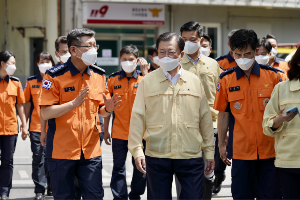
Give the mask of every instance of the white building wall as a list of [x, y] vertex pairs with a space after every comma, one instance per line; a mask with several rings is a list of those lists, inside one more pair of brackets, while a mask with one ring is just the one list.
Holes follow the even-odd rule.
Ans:
[[[58, 35], [57, 22], [57, 0], [8, 0], [8, 36], [8, 44], [5, 48], [4, 43], [4, 20], [5, 2], [4, 0], [0, 0], [0, 14], [1, 12], [0, 21], [2, 22], [0, 25], [0, 45], [1, 51], [6, 50], [10, 50], [15, 54], [16, 58], [16, 63], [17, 69], [14, 75], [20, 78], [24, 85], [26, 78], [30, 76], [31, 61], [30, 58], [30, 38], [44, 38], [44, 50], [49, 52], [53, 57], [55, 52], [54, 43]], [[25, 37], [23, 37], [16, 27], [31, 27], [34, 26], [46, 27], [46, 38], [39, 29], [35, 28], [25, 28]]]

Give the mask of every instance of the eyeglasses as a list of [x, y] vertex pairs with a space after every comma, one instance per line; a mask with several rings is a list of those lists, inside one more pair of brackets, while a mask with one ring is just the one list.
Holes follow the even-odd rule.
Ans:
[[97, 51], [99, 49], [99, 45], [89, 46], [85, 46], [75, 45], [73, 46], [80, 47], [88, 47], [86, 48], [91, 49], [93, 46]]
[[173, 57], [176, 53], [177, 52], [159, 52], [158, 54], [163, 57], [167, 56], [165, 55]]

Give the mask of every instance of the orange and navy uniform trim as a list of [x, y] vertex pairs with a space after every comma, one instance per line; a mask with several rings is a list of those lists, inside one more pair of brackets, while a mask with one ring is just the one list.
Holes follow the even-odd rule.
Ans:
[[29, 77], [27, 80], [24, 92], [26, 102], [30, 102], [31, 103], [31, 107], [29, 119], [29, 131], [32, 132], [41, 132], [40, 115], [39, 96], [43, 81], [42, 83], [43, 78], [40, 74]]
[[275, 158], [274, 139], [263, 134], [262, 124], [265, 107], [270, 99], [274, 86], [281, 81], [280, 75], [278, 74], [276, 69], [266, 65], [259, 65], [256, 61], [251, 73], [249, 81], [244, 73], [245, 72], [238, 67], [231, 68], [220, 75], [220, 79], [217, 88], [216, 96], [214, 105], [214, 109], [225, 112], [229, 112], [229, 129], [228, 152], [228, 158], [233, 159], [248, 160], [252, 160], [261, 159]]
[[110, 95], [112, 96], [117, 93], [121, 96], [120, 100], [122, 101], [119, 108], [113, 112], [112, 135], [112, 139], [113, 138], [124, 140], [128, 140], [130, 120], [131, 116], [131, 113], [136, 94], [139, 83], [143, 77], [139, 70], [135, 70], [132, 77], [128, 80], [124, 71], [122, 70], [110, 75], [107, 81], [107, 85]]
[[234, 58], [230, 55], [230, 51], [228, 54], [218, 57], [215, 59], [218, 63], [221, 69], [221, 73], [226, 70], [230, 69], [237, 66], [237, 63], [236, 63]]
[[4, 79], [0, 78], [0, 112], [1, 116], [0, 121], [0, 135], [17, 135], [18, 133], [17, 113], [16, 112], [16, 104], [23, 104], [25, 103], [25, 99], [23, 89], [20, 80], [16, 77], [7, 75]]
[[74, 109], [62, 116], [57, 118], [48, 120], [48, 124], [46, 153], [46, 157], [49, 158], [75, 160], [79, 160], [82, 151], [86, 160], [102, 155], [100, 144], [99, 132], [101, 130], [99, 125], [97, 125], [99, 107], [104, 105], [103, 93], [107, 94], [108, 92], [106, 88], [105, 81], [106, 79], [104, 70], [94, 65], [88, 66], [82, 75], [69, 59], [67, 62], [56, 67], [49, 69], [45, 74], [40, 97], [40, 106], [60, 105], [74, 100], [78, 95], [86, 86], [89, 86], [89, 92], [86, 97], [87, 99], [82, 105]]

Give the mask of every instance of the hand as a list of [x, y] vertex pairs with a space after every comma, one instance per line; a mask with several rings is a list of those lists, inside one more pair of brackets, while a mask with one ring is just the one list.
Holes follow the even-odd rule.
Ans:
[[104, 134], [104, 138], [103, 138], [105, 142], [107, 145], [111, 145], [111, 140], [110, 133], [105, 131]]
[[220, 143], [219, 146], [220, 157], [224, 163], [228, 166], [231, 166], [231, 163], [227, 157], [227, 150], [225, 144], [221, 145]]
[[279, 127], [282, 123], [286, 121], [287, 122], [291, 121], [298, 113], [296, 112], [291, 113], [287, 115], [285, 114], [284, 113], [285, 108], [282, 108], [280, 111], [279, 115], [275, 118], [274, 117], [273, 122], [274, 122], [272, 128], [279, 128]]
[[83, 102], [87, 100], [88, 99], [84, 97], [89, 93], [89, 88], [88, 86], [84, 88], [74, 100], [72, 100], [72, 104], [74, 107], [75, 108], [81, 106]]
[[27, 136], [29, 137], [29, 135], [26, 127], [25, 129], [22, 124], [20, 127], [22, 134], [23, 135], [21, 135], [23, 140], [26, 140]]
[[45, 131], [41, 131], [40, 141], [42, 146], [45, 147], [46, 145], [47, 137], [47, 133]]
[[113, 95], [113, 97], [109, 99], [108, 100], [103, 92], [103, 96], [105, 105], [106, 111], [111, 112], [113, 111], [119, 107], [121, 106], [119, 104], [123, 101], [119, 100], [120, 98], [117, 93]]
[[150, 68], [150, 64], [148, 64], [146, 60], [143, 58], [141, 58], [140, 61], [140, 68], [143, 75], [144, 77], [147, 73], [148, 75], [148, 72]]
[[137, 157], [135, 160], [135, 164], [138, 170], [143, 173], [146, 174], [146, 170], [145, 172], [146, 166], [145, 157], [143, 156], [139, 156], [141, 157]]
[[207, 159], [206, 162], [207, 162], [207, 166], [204, 172], [205, 172], [206, 176], [207, 175], [211, 174], [214, 170], [215, 166], [215, 162], [214, 159]]

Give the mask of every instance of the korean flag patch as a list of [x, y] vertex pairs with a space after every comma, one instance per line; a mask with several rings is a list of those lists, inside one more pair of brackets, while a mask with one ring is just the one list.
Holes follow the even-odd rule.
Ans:
[[46, 90], [49, 90], [52, 84], [52, 82], [46, 79], [45, 78], [42, 86], [42, 88], [48, 89]]
[[220, 82], [218, 82], [217, 89], [215, 90], [219, 91], [220, 87], [221, 83], [220, 85]]

